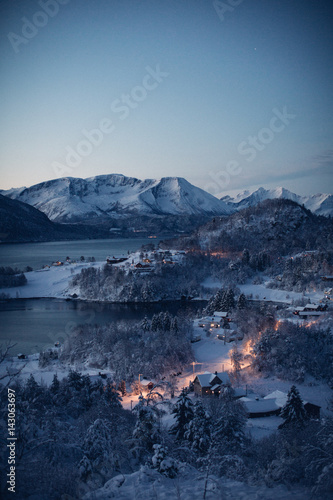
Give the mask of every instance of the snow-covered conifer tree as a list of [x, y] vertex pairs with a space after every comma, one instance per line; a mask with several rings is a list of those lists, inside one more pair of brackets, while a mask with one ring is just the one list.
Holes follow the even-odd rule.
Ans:
[[221, 408], [220, 418], [217, 421], [214, 431], [212, 446], [216, 455], [220, 456], [241, 451], [244, 446], [246, 440], [244, 431], [246, 422], [246, 413], [242, 404], [237, 401], [225, 401]]
[[156, 409], [153, 405], [151, 405], [149, 400], [146, 400], [143, 396], [139, 396], [139, 402], [133, 409], [133, 411], [136, 415], [136, 424], [133, 432], [132, 449], [135, 456], [139, 457], [148, 451], [151, 452], [153, 448], [153, 444], [159, 442], [159, 436], [158, 417]]
[[243, 309], [247, 307], [247, 301], [245, 295], [242, 293], [241, 293], [238, 298], [237, 303], [237, 308], [239, 309]]
[[301, 427], [306, 419], [306, 412], [304, 408], [302, 399], [297, 388], [293, 385], [288, 393], [287, 401], [285, 405], [281, 410], [280, 415], [284, 420], [284, 423], [279, 426], [279, 429], [289, 424], [293, 424]]
[[225, 310], [229, 311], [235, 307], [235, 302], [234, 291], [231, 289], [229, 289], [226, 294], [226, 301], [227, 309]]
[[177, 473], [177, 466], [175, 461], [171, 458], [167, 456], [167, 448], [160, 444], [153, 444], [154, 454], [152, 460], [152, 467], [162, 474], [168, 477], [172, 478], [176, 477]]
[[121, 403], [122, 399], [119, 393], [116, 389], [114, 385], [109, 378], [107, 381], [103, 395], [105, 400], [109, 406], [116, 408], [121, 408]]
[[140, 328], [141, 327], [144, 332], [145, 330], [145, 332], [150, 330], [150, 323], [146, 315], [141, 322], [140, 324]]
[[193, 411], [194, 415], [187, 425], [187, 428], [184, 434], [185, 439], [189, 441], [193, 450], [197, 451], [202, 454], [206, 453], [209, 448], [211, 435], [210, 419], [208, 414], [204, 408], [201, 401], [199, 400], [193, 405]]
[[59, 392], [60, 383], [58, 378], [57, 374], [54, 374], [52, 382], [50, 388], [50, 392], [55, 395], [56, 394]]
[[170, 432], [176, 436], [176, 440], [180, 441], [184, 439], [184, 435], [187, 429], [188, 424], [192, 420], [194, 416], [193, 409], [193, 404], [191, 400], [187, 395], [185, 389], [183, 389], [176, 402], [172, 411], [175, 416], [175, 422], [170, 429]]

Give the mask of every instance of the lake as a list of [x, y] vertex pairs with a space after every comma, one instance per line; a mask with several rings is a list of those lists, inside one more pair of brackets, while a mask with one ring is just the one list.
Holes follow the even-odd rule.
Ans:
[[9, 342], [17, 344], [10, 352], [15, 355], [21, 352], [27, 355], [41, 351], [53, 346], [58, 341], [62, 343], [71, 333], [75, 327], [81, 324], [96, 324], [101, 325], [125, 319], [141, 321], [145, 315], [150, 319], [155, 312], [168, 311], [174, 315], [181, 311], [188, 311], [196, 312], [206, 305], [206, 301], [198, 301], [186, 302], [176, 301], [148, 304], [126, 304], [92, 303], [80, 301], [70, 301], [54, 299], [16, 299], [0, 302], [0, 317], [1, 321], [0, 332], [0, 345]]
[[88, 257], [95, 257], [96, 261], [104, 261], [107, 256], [126, 254], [137, 250], [143, 245], [150, 243], [157, 245], [161, 239], [158, 238], [121, 238], [117, 239], [85, 240], [52, 242], [9, 244], [0, 244], [0, 266], [5, 266], [16, 267], [22, 270], [27, 266], [31, 267], [35, 270], [42, 268], [46, 264], [50, 264], [55, 261], [59, 260], [64, 261], [68, 255], [73, 260], [79, 260], [81, 256]]

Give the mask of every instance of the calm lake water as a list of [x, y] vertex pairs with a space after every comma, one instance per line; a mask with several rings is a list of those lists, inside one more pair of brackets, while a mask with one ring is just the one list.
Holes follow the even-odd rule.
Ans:
[[150, 319], [155, 312], [168, 311], [172, 314], [188, 310], [195, 312], [205, 306], [206, 302], [202, 301], [189, 302], [185, 303], [178, 301], [150, 304], [110, 304], [90, 303], [79, 301], [71, 301], [52, 299], [17, 299], [13, 300], [0, 302], [0, 344], [4, 344], [9, 341], [17, 344], [10, 352], [14, 354], [22, 353], [29, 354], [39, 352], [53, 346], [58, 341], [62, 343], [71, 333], [75, 327], [81, 324], [104, 324], [125, 319], [141, 321], [145, 315]]
[[12, 244], [0, 244], [0, 266], [5, 266], [16, 267], [22, 270], [27, 266], [31, 267], [35, 270], [42, 268], [46, 264], [50, 264], [54, 261], [60, 260], [64, 261], [68, 255], [73, 260], [78, 260], [81, 256], [88, 257], [95, 257], [96, 261], [104, 261], [108, 255], [119, 255], [138, 250], [143, 245], [150, 243], [157, 245], [161, 239], [157, 238], [141, 238], [123, 239], [112, 239], [67, 241], [55, 242]]

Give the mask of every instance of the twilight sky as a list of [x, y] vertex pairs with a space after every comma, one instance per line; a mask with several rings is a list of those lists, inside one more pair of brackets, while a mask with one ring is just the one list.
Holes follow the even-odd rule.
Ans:
[[236, 190], [283, 186], [301, 194], [333, 191], [332, 173], [333, 161], [332, 133], [333, 129], [333, 6], [326, 0], [227, 0], [223, 2], [200, 0], [41, 0], [2, 0], [0, 7], [1, 23], [1, 114], [0, 131], [2, 139], [0, 188], [27, 186], [58, 177], [68, 176], [84, 178], [100, 174], [117, 173], [140, 178], [158, 178], [164, 176], [180, 176], [215, 194]]

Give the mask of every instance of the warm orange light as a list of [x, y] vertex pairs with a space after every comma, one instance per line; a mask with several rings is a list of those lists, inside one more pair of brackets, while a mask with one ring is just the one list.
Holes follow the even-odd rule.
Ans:
[[279, 327], [282, 322], [283, 321], [280, 320], [276, 321], [274, 328], [274, 331], [277, 331]]

